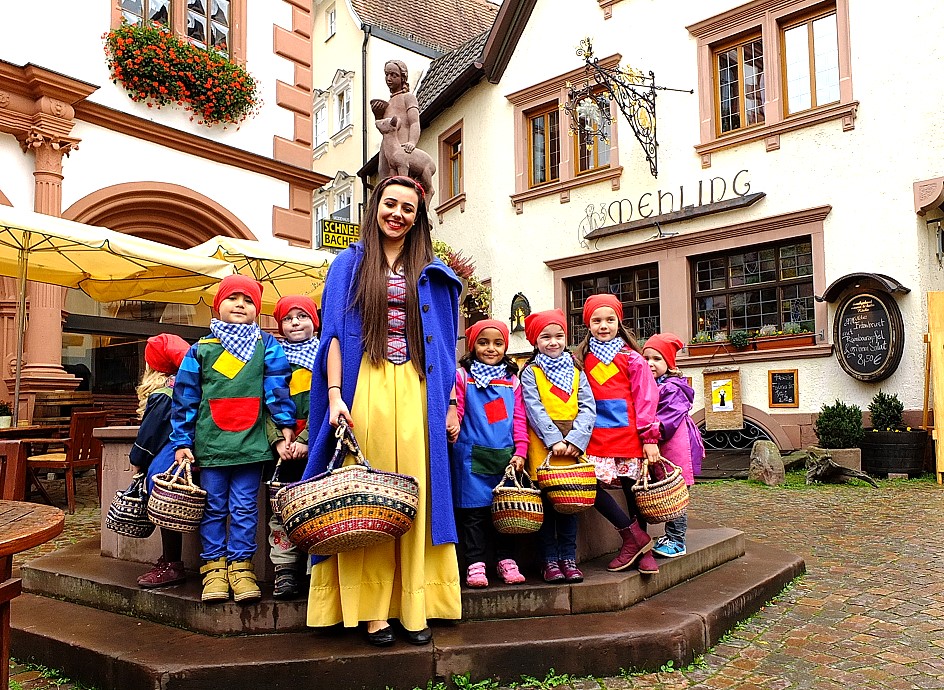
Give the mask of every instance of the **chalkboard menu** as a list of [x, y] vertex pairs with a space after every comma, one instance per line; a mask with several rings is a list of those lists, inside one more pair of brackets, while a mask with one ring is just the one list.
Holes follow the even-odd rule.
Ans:
[[833, 330], [837, 357], [842, 368], [852, 377], [864, 381], [880, 381], [891, 375], [897, 368], [903, 352], [903, 324], [900, 311], [892, 296], [878, 292], [855, 292], [843, 298], [837, 309]]
[[774, 370], [768, 371], [769, 408], [794, 408], [799, 407], [798, 370]]

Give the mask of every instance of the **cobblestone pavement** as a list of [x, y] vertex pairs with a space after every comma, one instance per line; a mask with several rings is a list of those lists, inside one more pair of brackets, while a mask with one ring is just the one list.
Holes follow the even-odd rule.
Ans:
[[[540, 687], [616, 690], [698, 688], [812, 689], [817, 690], [944, 688], [944, 524], [944, 489], [930, 479], [881, 482], [878, 491], [860, 482], [848, 485], [770, 488], [740, 480], [695, 485], [692, 492], [692, 517], [745, 531], [749, 538], [800, 554], [806, 560], [807, 574], [750, 620], [741, 624], [692, 667], [645, 674], [596, 679], [542, 678]], [[94, 534], [99, 523], [93, 480], [83, 481], [76, 515], [67, 517], [66, 530], [58, 540], [21, 555], [20, 562]], [[36, 677], [37, 672], [13, 666], [13, 677], [24, 690], [72, 689], [76, 686]]]

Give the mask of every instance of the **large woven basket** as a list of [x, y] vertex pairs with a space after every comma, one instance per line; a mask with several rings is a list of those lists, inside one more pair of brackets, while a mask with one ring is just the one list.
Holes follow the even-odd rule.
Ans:
[[[412, 527], [418, 506], [419, 487], [415, 477], [373, 469], [363, 455], [350, 429], [342, 422], [337, 431], [338, 445], [326, 472], [310, 479], [283, 487], [276, 495], [276, 507], [291, 541], [312, 555], [330, 555], [370, 546], [400, 537]], [[357, 464], [340, 466], [348, 454], [354, 454]]]
[[639, 511], [648, 523], [658, 523], [676, 519], [685, 513], [689, 500], [689, 492], [680, 468], [666, 458], [660, 458], [659, 462], [666, 476], [658, 481], [649, 481], [649, 461], [644, 459], [641, 475], [632, 488]]
[[280, 490], [289, 484], [279, 481], [279, 476], [282, 462], [279, 458], [274, 469], [272, 478], [266, 482], [268, 496], [271, 508], [274, 515], [280, 516], [276, 500], [276, 496], [279, 490]]
[[593, 505], [596, 497], [596, 476], [593, 464], [581, 459], [572, 465], [556, 466], [549, 465], [553, 454], [549, 453], [536, 472], [538, 485], [548, 496], [557, 512], [564, 514], [573, 514], [585, 510]]
[[541, 527], [543, 520], [543, 505], [539, 489], [534, 488], [527, 472], [522, 473], [523, 482], [519, 481], [517, 472], [509, 465], [502, 481], [492, 491], [493, 497], [491, 506], [492, 520], [497, 531], [504, 534], [526, 534], [535, 532]]
[[153, 532], [156, 526], [147, 516], [147, 497], [143, 491], [145, 476], [142, 472], [133, 476], [132, 482], [128, 489], [116, 492], [115, 496], [109, 506], [106, 516], [105, 524], [107, 528], [121, 535], [136, 538], [148, 538]]
[[148, 501], [147, 511], [150, 518], [156, 525], [173, 531], [186, 532], [197, 531], [203, 516], [207, 493], [193, 482], [189, 461], [177, 464], [176, 469], [154, 475], [153, 486]]

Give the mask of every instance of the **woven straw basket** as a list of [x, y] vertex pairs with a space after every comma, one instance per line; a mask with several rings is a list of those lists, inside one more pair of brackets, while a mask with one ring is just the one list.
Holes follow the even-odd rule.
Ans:
[[178, 463], [175, 470], [157, 474], [153, 478], [154, 484], [148, 502], [147, 510], [149, 518], [158, 526], [174, 531], [185, 532], [197, 531], [203, 516], [207, 493], [193, 482], [190, 462]]
[[513, 468], [509, 466], [502, 481], [492, 491], [493, 497], [491, 506], [492, 520], [497, 531], [504, 534], [526, 534], [535, 532], [541, 527], [543, 520], [543, 506], [539, 489], [534, 488], [527, 473], [522, 471], [522, 477], [526, 486], [522, 484]]
[[108, 509], [105, 522], [106, 527], [121, 535], [136, 538], [148, 538], [153, 532], [156, 526], [147, 516], [147, 497], [143, 491], [145, 475], [140, 473], [132, 477], [132, 482], [128, 489], [117, 492]]
[[[418, 482], [411, 476], [373, 469], [363, 455], [350, 429], [342, 422], [337, 431], [338, 445], [326, 472], [311, 479], [285, 486], [276, 493], [275, 503], [290, 540], [310, 554], [326, 556], [369, 546], [400, 537], [411, 528], [417, 511], [419, 496]], [[340, 466], [349, 453], [356, 457], [357, 464]]]
[[274, 515], [280, 516], [276, 500], [276, 496], [279, 490], [280, 490], [289, 484], [279, 481], [279, 473], [281, 468], [282, 460], [279, 458], [274, 469], [272, 478], [266, 483], [270, 505]]
[[685, 513], [689, 500], [689, 492], [680, 468], [667, 459], [660, 457], [659, 463], [665, 472], [665, 478], [658, 481], [649, 481], [649, 461], [644, 459], [640, 477], [632, 488], [639, 511], [648, 523], [659, 523], [676, 519]]
[[593, 464], [579, 458], [575, 464], [563, 466], [552, 466], [549, 461], [553, 454], [549, 453], [537, 470], [537, 483], [548, 496], [557, 512], [564, 514], [573, 514], [585, 510], [594, 504], [596, 493], [596, 476]]

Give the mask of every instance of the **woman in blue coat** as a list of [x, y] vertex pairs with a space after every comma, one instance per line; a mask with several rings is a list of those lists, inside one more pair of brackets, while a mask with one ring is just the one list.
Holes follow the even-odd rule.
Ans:
[[375, 468], [414, 476], [420, 484], [420, 503], [413, 528], [398, 540], [331, 557], [313, 566], [307, 620], [312, 627], [365, 624], [368, 642], [382, 647], [395, 642], [389, 619], [399, 619], [410, 643], [421, 645], [431, 641], [427, 618], [460, 619], [461, 603], [446, 432], [447, 413], [455, 421], [454, 378], [460, 284], [454, 273], [433, 255], [423, 188], [408, 177], [391, 177], [378, 184], [365, 210], [360, 241], [340, 254], [330, 268], [323, 293], [322, 344], [313, 375], [323, 380], [311, 390], [328, 392], [311, 398], [309, 463], [304, 476], [310, 477], [324, 470], [334, 448], [334, 428], [342, 418], [350, 424], [368, 460]]

